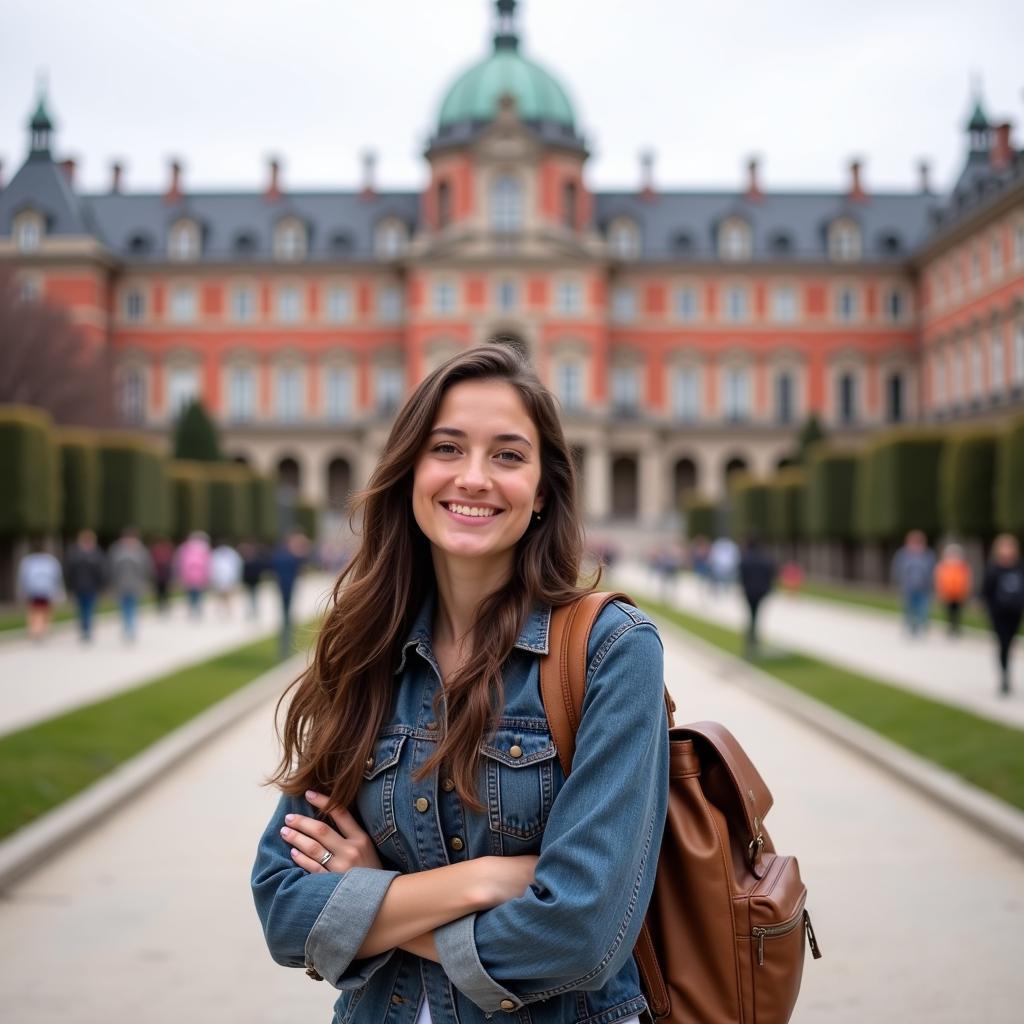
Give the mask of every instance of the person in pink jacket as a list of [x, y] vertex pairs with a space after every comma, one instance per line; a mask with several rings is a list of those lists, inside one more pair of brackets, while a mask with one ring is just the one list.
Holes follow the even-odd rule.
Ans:
[[202, 531], [194, 531], [179, 548], [176, 557], [176, 574], [187, 595], [190, 617], [196, 618], [200, 617], [203, 594], [209, 584], [210, 570], [210, 545], [208, 535]]

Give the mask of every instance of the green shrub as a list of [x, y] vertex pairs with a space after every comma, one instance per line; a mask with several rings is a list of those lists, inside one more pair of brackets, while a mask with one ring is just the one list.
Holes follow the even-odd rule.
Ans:
[[302, 530], [311, 541], [316, 541], [318, 537], [318, 523], [319, 517], [317, 507], [310, 503], [298, 502], [294, 510], [294, 520], [295, 526]]
[[801, 469], [793, 467], [780, 470], [769, 482], [770, 488], [768, 524], [766, 536], [775, 541], [790, 542], [802, 539], [805, 535], [804, 512], [806, 497], [806, 473]]
[[175, 540], [181, 541], [194, 531], [200, 530], [210, 533], [209, 510], [209, 486], [205, 464], [187, 460], [173, 460], [168, 463], [170, 533]]
[[211, 537], [235, 543], [253, 534], [253, 496], [251, 487], [252, 473], [246, 466], [230, 463], [207, 464], [206, 470], [209, 492], [209, 520]]
[[733, 509], [733, 534], [738, 537], [745, 538], [753, 536], [764, 537], [769, 529], [771, 487], [768, 483], [746, 474], [735, 473], [729, 483]]
[[717, 508], [714, 502], [694, 498], [684, 503], [684, 511], [687, 537], [691, 539], [700, 536], [714, 538], [717, 531]]
[[995, 472], [999, 435], [992, 429], [978, 428], [954, 432], [949, 435], [942, 458], [940, 475], [942, 524], [945, 529], [964, 536], [984, 539], [991, 538], [995, 532]]
[[1024, 417], [1017, 417], [1001, 439], [998, 447], [995, 490], [996, 494], [996, 521], [999, 529], [1015, 533], [1019, 537], [1024, 538]]
[[10, 539], [50, 533], [58, 529], [62, 502], [59, 455], [50, 418], [40, 410], [26, 406], [9, 405], [0, 407], [0, 481], [0, 536]]
[[115, 539], [126, 526], [136, 527], [143, 535], [166, 532], [169, 527], [169, 507], [164, 457], [154, 444], [145, 438], [129, 434], [111, 432], [99, 436], [99, 462], [100, 494], [98, 526], [101, 537], [107, 540]]
[[193, 400], [182, 410], [175, 424], [173, 443], [174, 459], [210, 462], [218, 462], [222, 459], [219, 436], [216, 426], [199, 400]]
[[852, 451], [834, 448], [824, 444], [817, 444], [809, 452], [807, 465], [803, 512], [807, 535], [814, 540], [845, 542], [855, 537], [854, 501], [857, 472], [857, 456]]
[[63, 496], [60, 529], [65, 536], [72, 536], [84, 529], [96, 529], [98, 525], [100, 493], [98, 439], [95, 432], [86, 429], [62, 428], [55, 433], [59, 453]]
[[277, 486], [276, 482], [270, 478], [254, 475], [250, 481], [250, 497], [252, 513], [252, 536], [266, 543], [273, 543], [279, 535]]

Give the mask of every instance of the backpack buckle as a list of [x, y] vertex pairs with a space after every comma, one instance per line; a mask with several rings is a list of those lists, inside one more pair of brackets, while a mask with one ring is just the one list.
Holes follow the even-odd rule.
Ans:
[[764, 841], [763, 834], [759, 832], [748, 846], [748, 855], [752, 866], [755, 865], [764, 845]]

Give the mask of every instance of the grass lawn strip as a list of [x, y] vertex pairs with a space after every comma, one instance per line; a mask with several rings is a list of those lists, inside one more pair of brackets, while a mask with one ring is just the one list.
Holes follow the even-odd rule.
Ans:
[[[179, 726], [280, 663], [276, 635], [157, 678], [148, 683], [0, 737], [0, 838], [6, 836], [59, 805]], [[303, 642], [313, 638], [312, 626], [303, 628], [298, 635]]]
[[[757, 668], [864, 725], [892, 741], [946, 769], [1024, 811], [1024, 731], [980, 717], [882, 681], [803, 655], [782, 650], [755, 662]], [[742, 634], [653, 600], [641, 600], [642, 607], [736, 657], [742, 657]]]

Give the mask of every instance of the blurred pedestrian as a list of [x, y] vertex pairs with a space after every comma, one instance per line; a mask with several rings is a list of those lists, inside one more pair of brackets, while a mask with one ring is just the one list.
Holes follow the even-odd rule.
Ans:
[[135, 641], [137, 629], [137, 613], [139, 601], [153, 577], [153, 562], [149, 552], [140, 539], [137, 529], [127, 526], [122, 532], [119, 540], [111, 546], [108, 557], [111, 582], [120, 607], [123, 638], [130, 643]]
[[209, 583], [210, 563], [210, 548], [208, 535], [202, 531], [194, 531], [179, 548], [176, 557], [176, 575], [187, 595], [190, 618], [197, 619], [201, 616], [203, 594]]
[[757, 617], [761, 603], [773, 588], [777, 572], [777, 566], [775, 561], [756, 536], [749, 536], [746, 541], [739, 563], [739, 579], [749, 610], [749, 623], [745, 641], [745, 654], [749, 659], [757, 656], [759, 648], [759, 641], [757, 631]]
[[248, 597], [249, 618], [253, 620], [258, 619], [258, 601], [259, 585], [266, 567], [267, 557], [262, 545], [252, 540], [245, 540], [239, 546], [239, 553], [242, 559], [242, 582], [246, 589]]
[[17, 578], [17, 595], [27, 606], [27, 630], [30, 638], [36, 642], [41, 642], [49, 631], [54, 605], [64, 597], [61, 565], [56, 557], [46, 550], [44, 543], [40, 538], [31, 542], [29, 553], [24, 556], [19, 564]]
[[999, 694], [1003, 696], [1009, 695], [1011, 691], [1010, 667], [1012, 646], [1024, 615], [1024, 566], [1021, 561], [1019, 543], [1014, 535], [1006, 533], [997, 536], [993, 544], [990, 561], [986, 571], [981, 592], [998, 645], [1000, 672]]
[[904, 544], [896, 553], [892, 561], [891, 572], [892, 581], [899, 589], [902, 596], [905, 626], [912, 637], [926, 630], [932, 592], [935, 564], [935, 556], [928, 546], [926, 537], [922, 530], [908, 531]]
[[738, 546], [734, 540], [727, 536], [719, 536], [711, 545], [708, 556], [708, 560], [713, 593], [732, 582], [735, 578], [740, 558], [740, 554]]
[[68, 551], [65, 568], [65, 582], [67, 589], [73, 596], [76, 603], [81, 642], [90, 643], [92, 639], [93, 619], [97, 600], [107, 581], [107, 568], [105, 556], [98, 546], [95, 532], [86, 529], [79, 532], [75, 542]]
[[946, 607], [949, 636], [955, 636], [960, 633], [962, 608], [972, 592], [972, 573], [960, 545], [951, 542], [943, 548], [942, 556], [935, 567], [934, 578], [934, 588], [937, 599]]
[[241, 582], [243, 563], [240, 554], [228, 543], [221, 541], [210, 553], [209, 575], [211, 587], [220, 605], [223, 617], [230, 617], [231, 599]]
[[678, 575], [683, 563], [682, 551], [678, 544], [670, 542], [659, 548], [656, 552], [654, 559], [654, 568], [659, 578], [661, 597], [663, 601], [669, 600], [674, 593]]
[[173, 578], [175, 549], [173, 544], [167, 537], [160, 537], [151, 545], [150, 552], [153, 565], [153, 582], [157, 609], [162, 614], [166, 614], [169, 610], [170, 604], [169, 599], [171, 582]]
[[690, 562], [692, 570], [698, 581], [706, 587], [710, 588], [712, 584], [709, 556], [710, 548], [710, 543], [707, 537], [703, 535], [699, 535], [693, 538], [690, 547]]
[[291, 653], [292, 639], [292, 627], [291, 610], [294, 588], [301, 569], [310, 554], [310, 542], [301, 529], [296, 528], [290, 531], [275, 551], [272, 558], [272, 568], [278, 585], [281, 601], [282, 616], [279, 653], [284, 657]]

